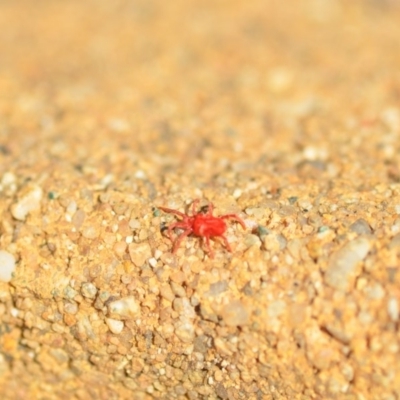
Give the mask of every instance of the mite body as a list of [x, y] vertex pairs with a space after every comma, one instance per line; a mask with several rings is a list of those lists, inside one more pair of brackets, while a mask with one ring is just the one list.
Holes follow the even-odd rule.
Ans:
[[[180, 218], [180, 220], [170, 225], [167, 229], [168, 236], [173, 243], [173, 253], [176, 253], [183, 239], [189, 235], [193, 235], [202, 238], [204, 238], [209, 256], [213, 258], [214, 254], [210, 244], [210, 238], [219, 237], [223, 240], [225, 246], [228, 251], [232, 251], [229, 243], [225, 235], [227, 228], [226, 220], [230, 219], [239, 223], [243, 229], [247, 229], [244, 222], [237, 214], [228, 214], [220, 216], [213, 216], [213, 204], [209, 203], [206, 213], [196, 211], [199, 201], [198, 199], [192, 202], [192, 215], [185, 214], [179, 211], [163, 207], [157, 207], [162, 211], [173, 214]], [[184, 230], [177, 238], [173, 239], [172, 231], [177, 228]]]

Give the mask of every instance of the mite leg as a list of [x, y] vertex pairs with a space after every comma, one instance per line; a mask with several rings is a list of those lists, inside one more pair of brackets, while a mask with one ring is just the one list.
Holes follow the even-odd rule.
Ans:
[[238, 215], [234, 214], [228, 214], [220, 217], [220, 218], [225, 219], [229, 219], [233, 220], [237, 222], [241, 225], [244, 230], [246, 229], [246, 226], [244, 222]]
[[197, 214], [197, 208], [199, 201], [199, 199], [195, 199], [192, 204], [192, 214], [193, 216]]
[[209, 236], [205, 236], [207, 251], [209, 255], [209, 256], [212, 260], [214, 257], [214, 253], [212, 249], [210, 244], [210, 240]]
[[167, 232], [169, 239], [170, 237], [171, 242], [174, 242], [174, 240], [172, 237], [172, 232], [175, 228], [179, 228], [185, 230], [187, 230], [188, 227], [186, 223], [182, 222], [177, 222], [175, 223], [174, 223], [169, 226], [168, 225]]
[[190, 228], [188, 229], [186, 229], [182, 234], [178, 236], [174, 243], [173, 248], [173, 249], [172, 253], [175, 254], [179, 247], [183, 239], [192, 233], [192, 229]]
[[183, 213], [177, 210], [175, 210], [163, 207], [156, 207], [159, 209], [167, 213], [171, 213], [181, 217], [184, 219], [188, 217]]
[[232, 251], [231, 247], [227, 239], [223, 234], [222, 236], [220, 236], [224, 242], [226, 248], [229, 252], [233, 252]]

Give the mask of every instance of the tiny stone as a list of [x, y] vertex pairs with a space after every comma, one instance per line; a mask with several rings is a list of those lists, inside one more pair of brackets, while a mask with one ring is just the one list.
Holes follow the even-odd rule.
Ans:
[[187, 298], [175, 298], [173, 302], [173, 309], [179, 313], [179, 315], [188, 318], [195, 318], [196, 314], [193, 307], [192, 306]]
[[32, 211], [39, 209], [43, 193], [41, 188], [36, 185], [32, 185], [27, 188], [25, 193], [21, 196], [17, 202], [11, 206], [11, 213], [14, 218], [21, 221], [25, 220], [28, 214]]
[[142, 242], [144, 243], [131, 243], [128, 248], [130, 257], [132, 262], [136, 265], [134, 266], [140, 267], [152, 256], [150, 247], [148, 243]]
[[242, 194], [242, 190], [237, 188], [238, 189], [235, 189], [233, 193], [233, 197], [236, 199], [240, 198], [240, 197]]
[[15, 270], [15, 260], [14, 256], [10, 253], [6, 251], [2, 250], [0, 250], [0, 281], [5, 282], [10, 282], [12, 278], [12, 275]]
[[208, 349], [207, 342], [207, 337], [203, 335], [199, 336], [194, 339], [194, 351], [197, 352], [204, 354], [206, 353]]
[[298, 204], [301, 209], [307, 211], [311, 210], [313, 207], [313, 206], [309, 200], [302, 199], [298, 201]]
[[230, 396], [225, 387], [222, 383], [218, 383], [216, 386], [215, 390], [218, 397], [224, 400], [229, 399]]
[[364, 291], [369, 300], [379, 300], [383, 298], [385, 294], [384, 288], [378, 283], [374, 283], [364, 288]]
[[64, 311], [69, 314], [71, 314], [73, 315], [77, 313], [78, 309], [78, 307], [76, 303], [66, 303], [64, 306]]
[[391, 297], [388, 301], [387, 306], [387, 310], [390, 318], [393, 322], [397, 322], [399, 319], [399, 305], [397, 300], [395, 297]]
[[184, 287], [174, 282], [171, 282], [170, 285], [172, 290], [175, 295], [181, 297], [185, 297], [186, 295], [186, 291]]
[[86, 226], [82, 231], [82, 236], [88, 239], [93, 239], [97, 238], [99, 234], [98, 230], [96, 230], [96, 228], [92, 226]]
[[129, 222], [129, 227], [133, 230], [139, 229], [141, 226], [140, 221], [136, 219], [131, 219]]
[[108, 311], [111, 317], [115, 318], [124, 319], [130, 318], [138, 315], [140, 308], [135, 299], [136, 298], [129, 296], [131, 297], [127, 297], [108, 303]]
[[326, 273], [325, 274], [325, 282], [334, 289], [345, 291], [349, 288], [351, 283], [358, 275], [358, 265], [367, 255], [371, 247], [370, 241], [366, 238], [360, 237], [348, 243], [331, 255]]
[[83, 283], [81, 289], [81, 293], [84, 297], [92, 299], [94, 299], [97, 293], [97, 288], [91, 283]]
[[115, 253], [120, 257], [122, 257], [125, 253], [127, 246], [128, 245], [124, 242], [119, 242], [115, 243], [113, 248]]
[[1, 181], [1, 185], [4, 186], [8, 186], [15, 183], [16, 181], [16, 179], [15, 175], [11, 172], [5, 172], [2, 177]]
[[76, 211], [72, 218], [72, 222], [74, 225], [76, 229], [80, 229], [85, 219], [86, 215], [84, 211], [83, 210], [79, 210], [77, 211]]
[[254, 217], [258, 220], [262, 219], [265, 215], [266, 213], [266, 209], [261, 207], [250, 207], [245, 209], [246, 214], [250, 216]]
[[268, 307], [268, 315], [270, 319], [275, 319], [279, 317], [279, 316], [283, 314], [286, 308], [286, 304], [284, 300], [279, 300], [279, 299], [270, 303]]
[[109, 329], [112, 333], [117, 334], [121, 333], [124, 327], [124, 322], [119, 320], [117, 320], [110, 318], [106, 318], [106, 323]]
[[157, 266], [157, 262], [156, 258], [153, 257], [148, 260], [148, 261], [151, 267], [154, 268]]
[[66, 212], [71, 215], [76, 213], [77, 209], [77, 203], [74, 201], [70, 201], [67, 206], [66, 208]]
[[356, 233], [360, 235], [367, 234], [371, 234], [372, 232], [372, 230], [368, 223], [365, 220], [361, 218], [350, 225], [349, 230]]
[[249, 314], [248, 312], [240, 300], [233, 300], [228, 304], [223, 307], [221, 312], [221, 316], [226, 325], [231, 327], [238, 326], [246, 325], [249, 321]]
[[69, 299], [73, 299], [74, 297], [78, 295], [78, 292], [70, 286], [69, 285], [65, 287], [64, 292], [64, 296]]
[[244, 243], [246, 247], [246, 248], [253, 247], [251, 246], [257, 245], [257, 247], [259, 247], [261, 246], [261, 242], [259, 237], [257, 235], [253, 234], [248, 234], [245, 236]]
[[160, 295], [165, 299], [172, 302], [174, 300], [175, 296], [169, 284], [164, 284], [160, 289]]
[[192, 342], [195, 334], [194, 327], [192, 323], [189, 319], [184, 319], [179, 321], [175, 324], [175, 328], [174, 331], [176, 335], [181, 341], [186, 342]]
[[206, 293], [210, 296], [216, 296], [224, 292], [228, 289], [228, 282], [224, 280], [225, 281], [219, 281], [212, 284], [210, 284], [210, 287], [208, 292]]
[[156, 249], [154, 253], [154, 257], [157, 261], [163, 254], [163, 252], [161, 250], [157, 249]]

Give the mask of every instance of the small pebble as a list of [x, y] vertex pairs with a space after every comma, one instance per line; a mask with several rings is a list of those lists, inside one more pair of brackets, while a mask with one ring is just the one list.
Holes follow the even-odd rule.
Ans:
[[390, 318], [393, 322], [397, 322], [399, 319], [399, 306], [397, 298], [393, 297], [390, 297], [387, 303], [387, 310]]
[[0, 250], [0, 281], [5, 282], [10, 282], [12, 278], [12, 274], [14, 273], [16, 265], [15, 264], [15, 260], [14, 256], [10, 253], [6, 251], [2, 250]]
[[78, 295], [78, 293], [75, 289], [68, 285], [68, 286], [65, 287], [64, 292], [64, 296], [69, 299], [73, 299], [74, 297]]
[[173, 309], [178, 312], [181, 317], [190, 318], [195, 318], [196, 314], [195, 311], [188, 298], [175, 298], [173, 302]]
[[235, 189], [233, 193], [233, 197], [236, 199], [240, 198], [240, 197], [242, 194], [242, 190], [237, 188], [238, 189]]
[[247, 248], [251, 247], [255, 245], [258, 247], [262, 246], [261, 245], [261, 241], [259, 237], [257, 235], [253, 234], [247, 234], [244, 239], [244, 243], [246, 247]]
[[83, 283], [81, 289], [81, 294], [85, 297], [90, 299], [94, 299], [95, 298], [97, 293], [97, 289], [95, 285], [89, 282], [90, 283]]
[[72, 215], [76, 213], [77, 211], [77, 205], [76, 201], [73, 200], [69, 202], [66, 208], [66, 210], [67, 214]]
[[355, 279], [358, 274], [358, 268], [359, 264], [367, 255], [371, 247], [371, 243], [368, 239], [361, 237], [351, 241], [335, 252], [331, 255], [326, 273], [325, 274], [325, 282], [330, 286], [338, 290], [345, 291], [349, 289], [351, 282]]
[[180, 320], [174, 325], [175, 327], [174, 331], [177, 337], [182, 341], [187, 343], [193, 341], [195, 334], [195, 332], [193, 324], [190, 319], [182, 319], [184, 320]]
[[117, 334], [121, 333], [124, 327], [124, 322], [119, 320], [117, 320], [110, 318], [106, 318], [106, 323], [109, 329], [112, 333]]
[[258, 220], [260, 220], [264, 217], [266, 213], [266, 209], [261, 207], [249, 207], [245, 209], [246, 214], [255, 218]]
[[42, 189], [36, 185], [31, 185], [25, 189], [23, 194], [16, 203], [11, 206], [11, 213], [14, 218], [21, 221], [25, 220], [28, 214], [32, 211], [39, 209], [43, 193]]
[[232, 327], [246, 325], [249, 320], [249, 314], [248, 312], [240, 300], [233, 300], [222, 308], [221, 312], [221, 316], [226, 325]]
[[153, 257], [148, 260], [148, 261], [151, 267], [154, 268], [157, 266], [157, 259]]
[[368, 223], [365, 220], [361, 218], [350, 225], [349, 230], [356, 233], [360, 235], [367, 234], [371, 234], [372, 232], [372, 230]]
[[78, 312], [78, 307], [76, 303], [66, 303], [64, 306], [64, 310], [66, 313], [74, 315], [75, 314]]
[[270, 319], [275, 319], [279, 317], [279, 316], [283, 314], [286, 308], [286, 304], [284, 300], [276, 300], [272, 302], [271, 302], [268, 307], [268, 315]]
[[86, 226], [88, 227], [83, 228], [82, 232], [82, 236], [88, 239], [94, 239], [98, 237], [99, 233], [99, 232], [95, 227], [91, 226]]
[[86, 215], [84, 211], [82, 210], [77, 210], [73, 216], [72, 218], [72, 222], [76, 229], [80, 229], [85, 219]]
[[152, 257], [152, 255], [150, 247], [148, 243], [144, 242], [142, 243], [131, 243], [128, 248], [130, 257], [132, 262], [138, 267], [141, 267], [146, 261], [147, 260]]
[[210, 296], [216, 296], [224, 292], [228, 289], [228, 282], [224, 280], [225, 281], [219, 281], [212, 284], [210, 284], [210, 287], [208, 292], [206, 293]]
[[133, 317], [138, 315], [140, 308], [136, 301], [134, 297], [130, 296], [128, 297], [122, 298], [118, 300], [110, 302], [108, 305], [108, 311], [111, 317], [116, 318], [124, 319]]

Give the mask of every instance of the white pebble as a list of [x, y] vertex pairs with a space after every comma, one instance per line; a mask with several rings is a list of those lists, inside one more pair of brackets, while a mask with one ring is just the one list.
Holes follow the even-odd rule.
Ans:
[[11, 281], [13, 272], [15, 271], [15, 259], [13, 255], [6, 251], [2, 250], [0, 250], [0, 281], [4, 282], [8, 282]]
[[135, 299], [136, 298], [129, 296], [131, 297], [127, 297], [108, 303], [108, 309], [110, 316], [121, 319], [130, 318], [138, 314], [140, 308]]
[[178, 321], [175, 325], [175, 327], [174, 331], [176, 336], [182, 341], [188, 343], [193, 341], [195, 334], [194, 326], [191, 320], [187, 319], [183, 319]]
[[135, 177], [135, 178], [140, 179], [146, 179], [146, 175], [144, 171], [140, 170], [138, 170], [137, 172], [136, 170]]
[[4, 186], [8, 186], [15, 183], [16, 182], [16, 178], [14, 174], [11, 172], [5, 172], [2, 177], [1, 182], [2, 185]]
[[66, 212], [70, 215], [72, 216], [77, 210], [77, 204], [74, 200], [70, 201], [68, 205], [67, 204]]
[[160, 258], [163, 253], [161, 250], [157, 249], [156, 249], [154, 253], [154, 258], [157, 260]]
[[397, 322], [399, 319], [399, 306], [398, 302], [396, 298], [393, 297], [389, 299], [387, 304], [387, 308], [389, 316], [393, 322]]
[[81, 294], [85, 297], [90, 299], [94, 299], [95, 298], [97, 293], [97, 289], [95, 285], [93, 283], [87, 282], [88, 283], [83, 283], [81, 289]]
[[112, 333], [117, 334], [121, 333], [124, 327], [124, 323], [121, 321], [110, 318], [106, 318], [106, 323], [109, 329]]
[[148, 261], [151, 267], [154, 268], [157, 266], [157, 262], [156, 258], [153, 257], [148, 260]]
[[328, 269], [325, 274], [325, 282], [330, 286], [338, 290], [345, 291], [349, 289], [352, 282], [358, 275], [361, 270], [359, 267], [359, 263], [366, 257], [371, 247], [371, 242], [367, 239], [363, 237], [360, 237], [346, 244], [337, 251], [333, 253], [329, 261]]
[[221, 311], [221, 316], [226, 325], [230, 327], [246, 325], [249, 321], [249, 314], [247, 310], [243, 304], [240, 300], [233, 300], [223, 307]]
[[43, 193], [42, 189], [36, 185], [30, 185], [26, 190], [26, 191], [19, 199], [16, 203], [12, 205], [11, 209], [11, 213], [14, 218], [21, 221], [25, 220], [26, 216], [32, 211], [39, 209]]
[[235, 189], [233, 193], [233, 197], [236, 199], [240, 198], [240, 197], [242, 194], [242, 190], [238, 188], [236, 189]]

